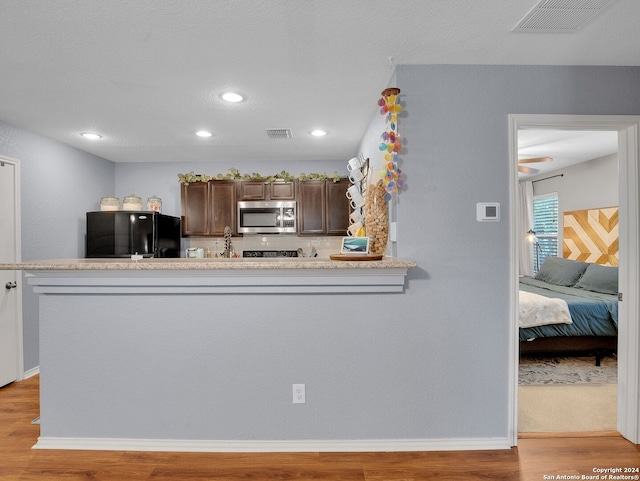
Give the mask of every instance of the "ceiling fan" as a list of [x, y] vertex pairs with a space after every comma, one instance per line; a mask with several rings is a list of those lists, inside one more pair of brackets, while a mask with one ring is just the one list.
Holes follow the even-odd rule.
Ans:
[[518, 172], [526, 174], [535, 174], [541, 171], [540, 170], [522, 165], [521, 164], [537, 163], [542, 162], [550, 162], [554, 159], [550, 157], [537, 157], [533, 158], [522, 159], [518, 160]]

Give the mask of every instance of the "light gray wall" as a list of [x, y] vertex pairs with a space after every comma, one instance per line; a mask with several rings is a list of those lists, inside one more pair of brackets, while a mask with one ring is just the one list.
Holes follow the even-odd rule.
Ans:
[[[114, 194], [114, 163], [69, 146], [15, 127], [0, 121], [0, 154], [20, 160], [21, 187], [21, 213], [22, 261], [58, 258], [84, 257], [85, 212], [99, 201], [100, 196]], [[33, 369], [39, 365], [38, 342], [38, 299], [23, 281], [24, 370]]]
[[[417, 260], [418, 268], [410, 273], [408, 294], [397, 304], [397, 317], [402, 320], [403, 331], [398, 331], [396, 343], [406, 356], [406, 376], [423, 389], [422, 403], [403, 403], [402, 409], [421, 419], [423, 426], [410, 434], [421, 436], [505, 436], [507, 430], [509, 318], [509, 242], [508, 203], [509, 187], [508, 114], [639, 114], [640, 110], [639, 82], [640, 68], [525, 66], [477, 66], [424, 65], [397, 67], [397, 82], [405, 108], [399, 127], [406, 147], [402, 155], [402, 167], [408, 187], [398, 199], [398, 256]], [[501, 203], [503, 220], [497, 223], [476, 222], [476, 202], [495, 201]], [[419, 349], [410, 344], [409, 335], [420, 340]], [[472, 406], [482, 406], [483, 416], [477, 416]]]
[[[532, 177], [534, 191], [534, 195], [541, 195], [554, 192], [558, 193], [558, 209], [560, 213], [575, 210], [617, 206], [619, 201], [618, 188], [618, 154], [612, 155], [595, 159], [544, 175]], [[563, 177], [554, 177], [562, 173]]]
[[[416, 260], [419, 268], [411, 270], [405, 296], [346, 296], [334, 302], [327, 299], [327, 309], [304, 309], [304, 298], [292, 297], [290, 305], [303, 316], [298, 326], [270, 315], [270, 328], [262, 339], [265, 346], [281, 346], [278, 363], [296, 365], [296, 382], [305, 382], [309, 392], [318, 410], [334, 412], [335, 429], [318, 425], [317, 419], [303, 413], [300, 420], [309, 432], [334, 433], [345, 438], [373, 437], [401, 438], [508, 437], [509, 307], [509, 223], [508, 114], [640, 114], [640, 98], [636, 95], [640, 74], [639, 68], [483, 66], [432, 66], [398, 66], [396, 79], [405, 109], [399, 127], [405, 146], [401, 159], [407, 187], [398, 198], [398, 256]], [[501, 202], [503, 221], [496, 223], [477, 223], [475, 203], [483, 201]], [[361, 149], [373, 157], [379, 141], [379, 117], [375, 106], [372, 111], [372, 127], [365, 136]], [[132, 166], [117, 166], [117, 193], [124, 195], [134, 187], [121, 188]], [[252, 361], [235, 356], [234, 370], [248, 372], [263, 348], [259, 348]], [[353, 297], [353, 306], [367, 306], [347, 317], [341, 309]], [[352, 423], [356, 411], [366, 412], [370, 421], [366, 426]], [[164, 166], [166, 179], [191, 167]], [[287, 426], [271, 431], [273, 440], [290, 435]], [[345, 341], [358, 347], [356, 358], [344, 352]], [[351, 389], [348, 407], [335, 405], [345, 398], [345, 385]], [[233, 315], [234, 306], [219, 306], [220, 315]], [[229, 412], [230, 418], [242, 419], [241, 412]], [[247, 432], [247, 426], [237, 426], [237, 434]], [[286, 346], [309, 346], [304, 351]], [[483, 416], [477, 416], [477, 406], [482, 406]], [[279, 409], [275, 406], [265, 406], [266, 411]]]
[[[398, 198], [398, 256], [416, 260], [419, 268], [411, 270], [405, 295], [345, 295], [308, 307], [305, 297], [292, 296], [292, 307], [300, 313], [301, 322], [282, 322], [271, 311], [264, 322], [250, 321], [263, 329], [251, 357], [228, 353], [235, 373], [251, 372], [257, 359], [271, 359], [275, 345], [279, 354], [275, 368], [279, 365], [295, 366], [294, 382], [305, 382], [314, 407], [295, 418], [307, 433], [344, 438], [482, 438], [507, 437], [509, 316], [509, 237], [508, 114], [640, 114], [640, 68], [608, 67], [482, 66], [421, 65], [397, 67], [396, 79], [405, 109], [399, 127], [406, 147], [402, 154], [402, 167], [408, 187]], [[185, 164], [155, 165], [157, 172], [142, 164], [116, 166], [116, 194], [161, 195], [167, 202], [166, 213], [178, 213], [176, 173], [196, 168]], [[476, 203], [482, 201], [501, 202], [503, 221], [496, 223], [476, 223]], [[242, 417], [242, 406], [233, 406], [229, 417], [247, 420], [245, 425], [233, 426], [231, 433], [251, 433], [251, 416]], [[234, 305], [216, 305], [216, 315], [234, 320]], [[227, 336], [245, 336], [242, 325], [229, 322]], [[272, 429], [272, 440], [291, 434], [290, 426]], [[62, 216], [77, 222], [78, 214], [62, 211]], [[333, 413], [329, 420], [316, 416], [317, 411]], [[86, 192], [86, 187], [73, 182], [66, 186]], [[252, 394], [270, 399], [258, 386]], [[354, 307], [353, 314], [345, 315], [346, 305]], [[279, 408], [264, 404], [265, 413]], [[181, 392], [169, 393], [179, 403]], [[338, 402], [348, 396], [348, 409]]]
[[284, 170], [294, 175], [314, 173], [325, 173], [330, 176], [337, 171], [342, 177], [347, 175], [346, 164], [349, 158], [342, 161], [287, 162], [224, 162], [220, 161], [204, 162], [186, 162], [124, 163], [118, 163], [115, 168], [116, 190], [115, 195], [122, 199], [129, 194], [135, 194], [143, 198], [143, 202], [152, 195], [158, 195], [162, 200], [164, 214], [177, 216], [181, 216], [180, 193], [180, 185], [178, 181], [178, 174], [191, 172], [210, 175], [225, 174], [232, 168], [236, 168], [243, 174], [249, 174], [258, 173], [262, 175], [274, 175]]
[[[618, 154], [599, 158], [564, 169], [560, 169], [549, 174], [532, 177], [534, 192], [534, 196], [557, 192], [558, 198], [559, 226], [558, 240], [560, 248], [559, 255], [561, 255], [563, 242], [563, 213], [569, 211], [587, 209], [610, 207], [619, 205], [618, 166]], [[555, 176], [563, 174], [562, 178]]]

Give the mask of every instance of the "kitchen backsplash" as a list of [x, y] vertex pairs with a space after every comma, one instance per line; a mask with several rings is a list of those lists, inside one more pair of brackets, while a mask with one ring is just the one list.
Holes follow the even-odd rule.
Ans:
[[[336, 254], [340, 252], [342, 238], [338, 236], [306, 237], [301, 237], [293, 235], [249, 235], [242, 237], [235, 237], [231, 240], [233, 251], [241, 257], [244, 250], [293, 250], [302, 249], [305, 257], [309, 256], [314, 246], [318, 257], [327, 258], [332, 254]], [[223, 238], [199, 237], [183, 238], [184, 248], [193, 247], [200, 247], [206, 250], [209, 249], [214, 256], [216, 252], [222, 252], [224, 244]], [[181, 256], [184, 257], [184, 251]]]

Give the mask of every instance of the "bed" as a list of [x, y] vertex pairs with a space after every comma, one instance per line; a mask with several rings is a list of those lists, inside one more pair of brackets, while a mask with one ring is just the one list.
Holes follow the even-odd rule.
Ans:
[[609, 266], [555, 257], [548, 257], [534, 278], [520, 277], [519, 335], [521, 355], [594, 355], [598, 366], [602, 357], [617, 352], [618, 320], [618, 267]]

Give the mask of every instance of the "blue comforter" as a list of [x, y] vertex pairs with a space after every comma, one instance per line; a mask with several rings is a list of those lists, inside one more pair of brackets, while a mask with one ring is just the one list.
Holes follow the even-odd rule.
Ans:
[[523, 341], [534, 338], [545, 337], [570, 336], [617, 336], [618, 308], [617, 295], [604, 294], [571, 287], [558, 286], [534, 279], [528, 278], [520, 278], [520, 285], [521, 290], [549, 297], [563, 299], [567, 302], [572, 319], [572, 324], [556, 324], [526, 328], [520, 328], [519, 339]]

